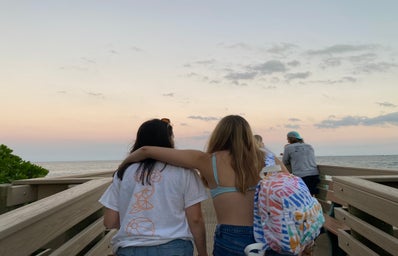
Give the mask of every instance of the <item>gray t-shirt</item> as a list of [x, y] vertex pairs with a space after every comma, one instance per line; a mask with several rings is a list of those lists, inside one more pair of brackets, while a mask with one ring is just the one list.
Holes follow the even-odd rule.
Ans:
[[293, 174], [300, 177], [304, 177], [314, 175], [319, 175], [319, 171], [317, 167], [314, 151], [313, 147], [311, 145], [304, 143], [294, 143], [286, 146], [284, 152], [282, 160], [285, 165], [290, 165], [292, 170]]

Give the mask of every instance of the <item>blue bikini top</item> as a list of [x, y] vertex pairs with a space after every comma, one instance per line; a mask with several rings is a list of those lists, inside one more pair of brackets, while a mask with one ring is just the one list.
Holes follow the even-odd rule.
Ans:
[[235, 188], [237, 187], [229, 187], [219, 186], [218, 173], [216, 165], [216, 157], [214, 153], [212, 155], [212, 165], [214, 178], [217, 185], [217, 187], [210, 189], [211, 197], [213, 198], [221, 194], [231, 192], [235, 192], [239, 191]]

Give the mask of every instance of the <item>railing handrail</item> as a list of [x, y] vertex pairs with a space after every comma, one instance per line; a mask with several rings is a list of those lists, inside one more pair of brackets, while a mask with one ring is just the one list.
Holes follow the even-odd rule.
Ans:
[[[0, 255], [10, 255], [17, 252], [21, 255], [26, 255], [33, 252], [70, 228], [88, 216], [102, 208], [97, 200], [111, 182], [111, 177], [107, 178], [95, 179], [73, 187], [14, 210], [2, 214], [0, 220]], [[22, 240], [23, 246], [20, 245]]]

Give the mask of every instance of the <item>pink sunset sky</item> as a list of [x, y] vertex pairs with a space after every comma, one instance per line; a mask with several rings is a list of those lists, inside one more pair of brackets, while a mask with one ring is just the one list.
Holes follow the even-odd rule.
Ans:
[[148, 119], [167, 117], [172, 120], [177, 148], [204, 149], [209, 136], [219, 119], [228, 114], [239, 114], [247, 119], [256, 133], [262, 135], [268, 147], [277, 154], [283, 151], [287, 131], [296, 130], [314, 147], [317, 155], [369, 155], [398, 154], [398, 22], [396, 1], [249, 1], [109, 1], [46, 1], [14, 2], [2, 3], [0, 23], [2, 33], [0, 67], [1, 72], [0, 103], [1, 122], [0, 131], [0, 144], [5, 144], [25, 160], [36, 161], [119, 160], [127, 154], [140, 124]]

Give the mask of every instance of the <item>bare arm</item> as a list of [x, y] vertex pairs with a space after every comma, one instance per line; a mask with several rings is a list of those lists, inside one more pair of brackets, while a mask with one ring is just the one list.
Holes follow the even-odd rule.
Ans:
[[108, 208], [105, 208], [104, 215], [104, 226], [108, 229], [119, 229], [120, 227], [120, 225], [119, 212], [113, 210]]
[[179, 166], [186, 168], [193, 169], [197, 169], [200, 171], [206, 167], [207, 161], [204, 160], [207, 158], [207, 153], [197, 150], [179, 150], [170, 148], [149, 146], [144, 146], [133, 152], [125, 159], [121, 165], [122, 166], [128, 163], [137, 162], [141, 161], [145, 159], [150, 158], [154, 159], [174, 165]]
[[281, 167], [281, 171], [288, 173], [289, 173], [289, 171], [283, 163], [283, 162], [276, 157], [275, 158], [276, 165], [280, 165]]
[[201, 255], [207, 256], [206, 233], [204, 221], [202, 214], [201, 207], [201, 203], [197, 203], [185, 209], [185, 211], [190, 229], [193, 236], [195, 245], [199, 256], [203, 256]]

